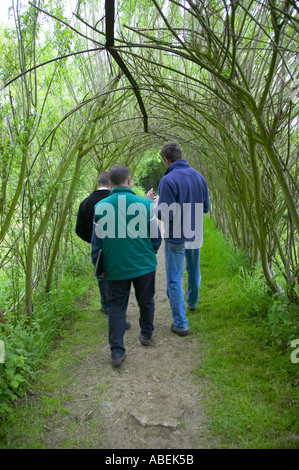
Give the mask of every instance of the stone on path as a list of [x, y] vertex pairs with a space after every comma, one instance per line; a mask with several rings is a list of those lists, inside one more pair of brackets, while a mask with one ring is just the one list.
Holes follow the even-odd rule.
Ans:
[[179, 424], [179, 418], [184, 414], [184, 410], [179, 409], [163, 404], [161, 405], [149, 403], [144, 403], [130, 414], [143, 426], [162, 426], [176, 429]]

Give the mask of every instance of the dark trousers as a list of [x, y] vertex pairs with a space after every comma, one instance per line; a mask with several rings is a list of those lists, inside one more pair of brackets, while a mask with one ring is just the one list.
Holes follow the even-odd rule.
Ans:
[[124, 336], [126, 329], [126, 314], [131, 286], [132, 282], [135, 290], [135, 296], [138, 303], [140, 315], [139, 319], [139, 323], [141, 331], [141, 335], [147, 339], [151, 338], [154, 328], [153, 324], [154, 314], [155, 275], [155, 271], [136, 278], [124, 280], [107, 281], [108, 289], [108, 310], [109, 332], [109, 342], [112, 355], [116, 356], [121, 355], [125, 352], [124, 341]]
[[108, 287], [106, 279], [98, 277], [97, 280], [100, 294], [101, 300], [101, 311], [107, 314], [108, 294]]

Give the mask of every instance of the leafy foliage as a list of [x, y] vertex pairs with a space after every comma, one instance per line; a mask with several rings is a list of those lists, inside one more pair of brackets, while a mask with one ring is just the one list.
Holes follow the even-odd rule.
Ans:
[[3, 334], [11, 339], [12, 350], [8, 345], [7, 380], [7, 395], [20, 393], [23, 384], [31, 374], [29, 336], [27, 325], [31, 323], [34, 338], [39, 343], [38, 316], [40, 292], [53, 298], [64, 276], [72, 273], [79, 279], [82, 272], [76, 253], [87, 253], [74, 232], [78, 204], [94, 189], [98, 172], [120, 163], [128, 166], [140, 193], [157, 186], [164, 169], [157, 155], [160, 147], [166, 140], [176, 140], [182, 145], [184, 156], [208, 181], [212, 209], [211, 214], [218, 227], [249, 262], [243, 273], [251, 302], [251, 315], [267, 315], [276, 341], [286, 342], [297, 333], [299, 292], [298, 227], [298, 83], [298, 8], [293, 1], [257, 2], [249, 0], [228, 2], [224, 0], [187, 2], [134, 0], [117, 2], [114, 21], [114, 48], [119, 60], [106, 45], [105, 2], [91, 0], [79, 1], [75, 12], [69, 12], [63, 0], [40, 1], [27, 6], [14, 2], [10, 25], [0, 29], [1, 66], [0, 129], [0, 263], [2, 287], [0, 298], [0, 323]]
[[34, 321], [28, 323], [24, 317], [17, 324], [12, 316], [1, 326], [0, 339], [4, 342], [5, 350], [5, 363], [0, 365], [0, 417], [11, 411], [13, 402], [28, 390], [28, 386], [37, 376], [41, 361], [53, 342], [79, 311], [78, 301], [86, 294], [88, 288], [90, 269], [87, 270], [85, 259], [77, 255], [68, 261], [67, 269], [65, 275], [61, 280], [59, 288], [54, 289], [45, 296], [44, 290], [41, 286], [36, 297], [34, 312]]
[[152, 188], [158, 193], [158, 189], [159, 183], [164, 174], [165, 170], [164, 166], [161, 159], [151, 152], [143, 158], [136, 170], [136, 175], [138, 184], [144, 188], [147, 191]]

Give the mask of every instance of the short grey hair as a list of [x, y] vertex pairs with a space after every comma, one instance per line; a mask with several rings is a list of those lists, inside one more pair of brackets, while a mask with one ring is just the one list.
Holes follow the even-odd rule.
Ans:
[[110, 181], [109, 172], [105, 171], [99, 173], [97, 181], [98, 185], [101, 186], [108, 187], [110, 185]]

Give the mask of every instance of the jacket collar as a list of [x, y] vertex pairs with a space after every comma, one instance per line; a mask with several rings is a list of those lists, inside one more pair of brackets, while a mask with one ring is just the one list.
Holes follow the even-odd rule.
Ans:
[[179, 159], [171, 164], [165, 171], [164, 175], [168, 174], [169, 173], [173, 170], [179, 168], [186, 168], [190, 167], [190, 166], [185, 159]]
[[112, 189], [110, 194], [112, 195], [113, 194], [117, 193], [128, 192], [135, 195], [135, 193], [131, 188], [119, 186], [117, 187], [116, 187]]

